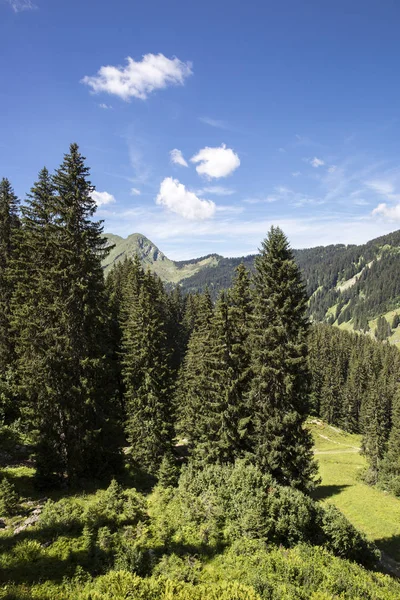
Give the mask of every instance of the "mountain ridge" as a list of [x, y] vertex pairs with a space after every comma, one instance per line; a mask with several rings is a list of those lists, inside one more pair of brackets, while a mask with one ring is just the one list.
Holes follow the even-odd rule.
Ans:
[[[390, 315], [400, 307], [400, 229], [391, 233], [371, 240], [365, 244], [340, 244], [293, 250], [295, 258], [303, 274], [309, 297], [309, 312], [312, 320], [326, 322], [344, 327], [367, 331], [372, 321], [383, 315]], [[143, 234], [135, 233], [125, 238], [111, 234], [106, 234], [107, 239], [115, 245], [110, 254], [103, 264], [106, 272], [115, 264], [126, 257], [132, 257], [137, 253], [143, 266], [155, 272], [166, 283], [172, 285], [179, 284], [184, 292], [192, 292], [203, 291], [207, 286], [214, 298], [221, 290], [230, 287], [236, 266], [242, 263], [252, 271], [256, 255], [228, 258], [215, 253], [185, 261], [172, 261], [154, 244]]]

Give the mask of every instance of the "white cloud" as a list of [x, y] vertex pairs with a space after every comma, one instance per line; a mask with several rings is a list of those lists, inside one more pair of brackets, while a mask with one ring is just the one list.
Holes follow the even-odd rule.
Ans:
[[180, 215], [186, 219], [193, 220], [202, 220], [211, 218], [215, 214], [216, 206], [214, 202], [207, 200], [203, 200], [197, 197], [196, 194], [188, 190], [176, 179], [169, 177], [163, 180], [160, 186], [160, 190], [156, 200], [157, 204], [164, 206], [173, 212]]
[[11, 7], [15, 13], [17, 13], [28, 10], [34, 10], [38, 8], [31, 0], [6, 0]]
[[373, 216], [377, 215], [385, 218], [392, 221], [400, 221], [400, 204], [395, 205], [393, 206], [389, 206], [385, 203], [380, 203], [372, 212]]
[[197, 192], [199, 195], [206, 194], [210, 194], [220, 196], [227, 196], [232, 195], [236, 192], [233, 189], [222, 186], [210, 186], [202, 189]]
[[328, 170], [329, 173], [333, 173], [337, 170], [337, 166], [335, 165], [333, 165], [329, 167]]
[[138, 196], [141, 195], [141, 191], [139, 189], [132, 187], [130, 191], [130, 195], [134, 196]]
[[98, 105], [100, 108], [105, 110], [112, 109], [112, 106], [104, 103], [102, 103]]
[[188, 62], [183, 62], [177, 58], [170, 59], [161, 54], [145, 54], [140, 62], [127, 56], [127, 66], [102, 66], [96, 76], [86, 76], [80, 81], [89, 86], [94, 93], [103, 92], [117, 96], [127, 101], [133, 97], [145, 100], [152, 91], [165, 88], [170, 85], [183, 85], [185, 78], [192, 74], [192, 64]]
[[97, 206], [101, 206], [113, 203], [117, 202], [116, 201], [115, 197], [111, 194], [105, 191], [103, 192], [93, 191], [91, 196], [94, 201], [96, 202]]
[[309, 161], [312, 167], [317, 168], [324, 165], [325, 163], [323, 160], [317, 157], [315, 157]]
[[195, 168], [199, 175], [204, 175], [209, 178], [219, 178], [228, 176], [240, 166], [240, 160], [237, 154], [223, 143], [221, 147], [205, 147], [189, 160], [194, 163], [201, 163]]
[[175, 164], [186, 167], [188, 167], [188, 164], [184, 158], [182, 153], [179, 149], [174, 149], [170, 151], [170, 158], [172, 163]]
[[295, 177], [297, 177], [301, 175], [301, 172], [299, 171], [294, 171], [296, 172], [292, 172], [292, 176]]

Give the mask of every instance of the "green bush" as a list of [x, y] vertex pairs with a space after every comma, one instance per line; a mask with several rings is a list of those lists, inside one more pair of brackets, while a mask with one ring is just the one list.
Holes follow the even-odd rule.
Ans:
[[83, 524], [83, 518], [84, 508], [73, 498], [65, 498], [57, 502], [50, 500], [47, 501], [40, 516], [38, 524], [41, 529], [46, 529], [55, 534], [59, 534], [80, 529]]
[[379, 551], [366, 538], [363, 534], [359, 532], [335, 506], [330, 504], [324, 508], [322, 516], [322, 529], [325, 535], [325, 546], [337, 556], [350, 559], [370, 567], [374, 567], [379, 560], [380, 556]]
[[19, 503], [20, 499], [15, 487], [8, 479], [9, 478], [4, 477], [0, 484], [0, 517], [5, 516], [11, 516], [19, 511], [20, 507]]
[[371, 566], [377, 562], [377, 554], [372, 544], [368, 543], [363, 535], [358, 532], [337, 509], [325, 509], [300, 491], [276, 484], [270, 477], [262, 474], [255, 466], [238, 460], [234, 465], [210, 465], [199, 471], [190, 466], [183, 469], [177, 489], [158, 489], [151, 500], [150, 509], [154, 534], [158, 540], [166, 545], [173, 543], [188, 547], [217, 549], [242, 538], [260, 539], [265, 543], [281, 544], [288, 547], [301, 542], [327, 546], [334, 554]]

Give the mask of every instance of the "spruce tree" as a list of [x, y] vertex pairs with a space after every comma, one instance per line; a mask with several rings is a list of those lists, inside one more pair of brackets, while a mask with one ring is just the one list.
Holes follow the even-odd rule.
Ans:
[[197, 461], [205, 460], [209, 462], [216, 462], [218, 454], [218, 448], [214, 444], [217, 434], [214, 423], [211, 429], [210, 407], [214, 405], [218, 410], [221, 387], [221, 372], [219, 358], [215, 351], [217, 347], [212, 327], [213, 309], [211, 298], [207, 289], [199, 298], [194, 328], [189, 340], [187, 352], [179, 376], [175, 400], [178, 417], [177, 432], [183, 438], [188, 440], [190, 451]]
[[136, 464], [153, 475], [157, 474], [164, 454], [171, 450], [173, 436], [171, 392], [171, 377], [169, 369], [169, 353], [165, 320], [165, 298], [160, 280], [148, 272], [145, 275], [136, 260], [135, 272], [131, 274], [131, 280], [125, 298], [122, 347], [122, 371], [125, 385], [126, 431], [131, 448], [131, 455]]
[[120, 439], [115, 421], [115, 407], [109, 357], [110, 352], [107, 304], [101, 260], [108, 253], [100, 222], [92, 221], [97, 206], [92, 198], [93, 187], [88, 179], [89, 170], [76, 144], [72, 144], [55, 176], [50, 179], [46, 170], [41, 171], [38, 183], [33, 187], [24, 216], [23, 237], [19, 271], [19, 283], [14, 302], [15, 309], [14, 326], [19, 333], [18, 356], [21, 373], [21, 383], [36, 423], [38, 441], [37, 448], [37, 476], [43, 485], [62, 480], [72, 482], [88, 476], [101, 476], [118, 469], [120, 462]]
[[20, 223], [19, 216], [19, 201], [13, 190], [8, 179], [3, 178], [0, 183], [0, 287], [1, 291], [0, 298], [0, 376], [3, 380], [6, 376], [6, 371], [10, 368], [13, 361], [13, 350], [14, 342], [10, 326], [11, 310], [10, 306], [15, 280], [13, 275], [12, 262], [17, 246]]
[[307, 300], [300, 272], [295, 262], [286, 237], [279, 228], [272, 227], [256, 260], [254, 280], [254, 311], [251, 336], [253, 377], [249, 397], [249, 403], [252, 416], [252, 447], [256, 462], [263, 471], [271, 474], [279, 483], [307, 491], [313, 489], [317, 466], [313, 459], [311, 434], [303, 427], [309, 407], [310, 377], [307, 362], [307, 343], [308, 323], [306, 318]]
[[400, 391], [398, 389], [393, 401], [392, 420], [392, 426], [388, 441], [387, 450], [381, 462], [379, 472], [379, 482], [383, 488], [389, 490], [397, 496], [400, 496]]

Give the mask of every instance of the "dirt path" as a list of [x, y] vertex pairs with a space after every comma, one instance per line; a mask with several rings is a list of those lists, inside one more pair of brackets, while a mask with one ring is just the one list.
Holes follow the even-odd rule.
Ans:
[[314, 453], [316, 455], [335, 454], [354, 453], [358, 453], [360, 449], [355, 447], [354, 448], [350, 448], [342, 450], [343, 449], [333, 450], [323, 451], [315, 450]]

